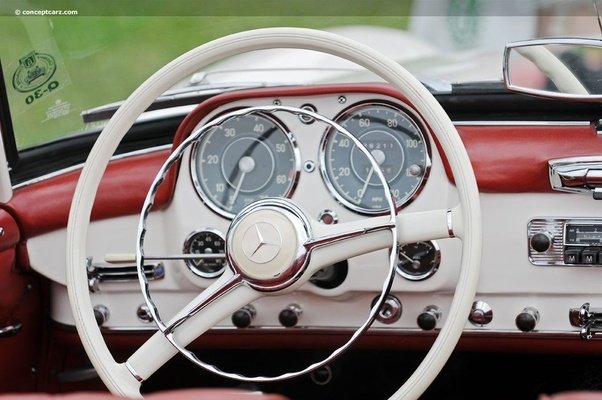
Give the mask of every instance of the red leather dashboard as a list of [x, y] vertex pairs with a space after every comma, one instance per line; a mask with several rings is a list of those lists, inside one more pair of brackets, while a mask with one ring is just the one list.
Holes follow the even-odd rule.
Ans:
[[[473, 126], [458, 126], [458, 130], [466, 146], [474, 168], [480, 190], [484, 192], [543, 192], [550, 191], [547, 168], [547, 161], [554, 158], [589, 155], [602, 153], [602, 139], [596, 135], [592, 126], [521, 125], [518, 121], [516, 126], [495, 126], [491, 125]], [[6, 208], [17, 220], [24, 238], [31, 237], [66, 226], [71, 200], [79, 175], [79, 170], [61, 175], [18, 189]], [[168, 150], [112, 161], [101, 184], [91, 219], [99, 219], [138, 213], [152, 179], [168, 155]], [[388, 95], [407, 102], [403, 96], [389, 86], [381, 84], [355, 84], [311, 87], [257, 89], [219, 95], [201, 104], [185, 118], [175, 134], [174, 145], [179, 144], [207, 113], [228, 102], [256, 98], [288, 96], [312, 96], [356, 92]], [[156, 204], [160, 206], [168, 202], [175, 183], [175, 170], [173, 168], [157, 198]]]

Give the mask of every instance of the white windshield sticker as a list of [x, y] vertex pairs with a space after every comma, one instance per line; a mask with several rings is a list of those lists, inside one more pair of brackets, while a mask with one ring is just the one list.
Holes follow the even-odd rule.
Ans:
[[[43, 110], [49, 109], [55, 106], [56, 97], [51, 95], [72, 84], [54, 39], [50, 39], [40, 44], [34, 45], [32, 49], [10, 65], [8, 70], [12, 72], [12, 97], [16, 97], [18, 101], [11, 103], [17, 106], [16, 113], [24, 112], [34, 105], [44, 102], [45, 104], [41, 106]], [[44, 119], [49, 119], [48, 113], [44, 113]]]

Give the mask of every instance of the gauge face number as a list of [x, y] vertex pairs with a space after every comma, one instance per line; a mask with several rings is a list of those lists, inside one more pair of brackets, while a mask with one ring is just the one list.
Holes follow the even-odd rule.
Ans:
[[[190, 235], [184, 243], [184, 254], [224, 254], [225, 250], [225, 242], [222, 236], [215, 231], [205, 230], [206, 231], [195, 232]], [[226, 266], [226, 258], [204, 258], [202, 259], [187, 259], [186, 263], [189, 269], [197, 275], [206, 278], [213, 278], [222, 274]]]
[[294, 187], [299, 169], [297, 151], [291, 136], [285, 130], [281, 124], [271, 117], [256, 113], [228, 119], [202, 136], [193, 151], [192, 172], [196, 187], [203, 200], [219, 213], [227, 217], [231, 218], [252, 202], [263, 198], [288, 196]]
[[[428, 148], [421, 130], [408, 114], [395, 107], [383, 104], [365, 104], [353, 108], [342, 114], [336, 121], [358, 139], [367, 148], [380, 168], [392, 191], [398, 208], [407, 202], [416, 192], [422, 183], [428, 170], [429, 164]], [[380, 181], [368, 158], [351, 140], [351, 139], [332, 129], [327, 134], [322, 149], [323, 175], [334, 191], [335, 197], [348, 208], [365, 213], [379, 213], [387, 210], [387, 200]]]
[[407, 244], [399, 248], [398, 255], [399, 259], [397, 267], [397, 271], [405, 278], [411, 280], [423, 280], [433, 275], [437, 270], [440, 264], [440, 252], [435, 242], [427, 241]]

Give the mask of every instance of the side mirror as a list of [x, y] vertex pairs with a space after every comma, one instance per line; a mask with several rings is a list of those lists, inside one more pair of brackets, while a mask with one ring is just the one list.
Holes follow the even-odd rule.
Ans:
[[571, 38], [553, 38], [551, 39], [531, 40], [511, 43], [506, 46], [504, 56], [504, 79], [506, 87], [512, 91], [546, 97], [567, 99], [581, 101], [602, 101], [602, 40]]

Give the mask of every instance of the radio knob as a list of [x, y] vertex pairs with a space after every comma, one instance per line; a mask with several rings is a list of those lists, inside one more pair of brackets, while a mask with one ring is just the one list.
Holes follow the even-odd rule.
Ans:
[[517, 316], [515, 322], [518, 329], [524, 332], [529, 332], [534, 330], [539, 320], [539, 314], [538, 310], [532, 307], [527, 307], [520, 312]]
[[533, 249], [538, 252], [546, 252], [550, 248], [551, 244], [551, 236], [548, 232], [544, 233], [540, 232], [533, 235], [530, 240], [530, 244]]

